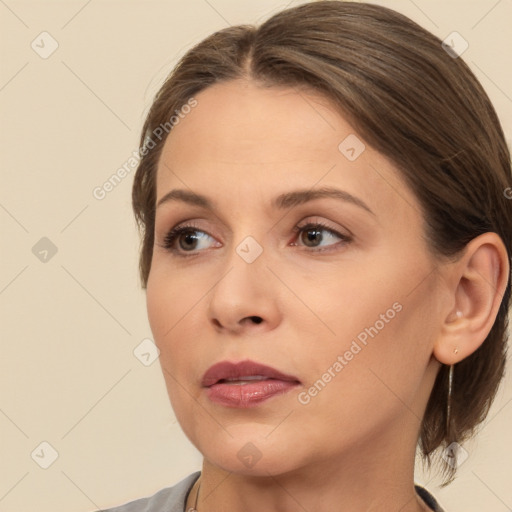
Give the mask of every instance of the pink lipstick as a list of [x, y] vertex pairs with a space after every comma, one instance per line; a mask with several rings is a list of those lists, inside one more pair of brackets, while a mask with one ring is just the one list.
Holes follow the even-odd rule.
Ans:
[[297, 377], [283, 373], [271, 367], [249, 360], [236, 363], [225, 361], [216, 364], [209, 368], [202, 378], [202, 386], [206, 388], [206, 392], [209, 399], [224, 406], [236, 408], [246, 408], [255, 406], [275, 396], [288, 392], [301, 384]]

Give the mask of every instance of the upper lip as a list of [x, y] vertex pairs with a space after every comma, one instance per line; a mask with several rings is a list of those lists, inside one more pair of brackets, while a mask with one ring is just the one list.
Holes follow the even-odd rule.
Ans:
[[215, 364], [208, 369], [203, 376], [202, 381], [202, 386], [207, 387], [212, 385], [223, 379], [234, 379], [249, 376], [257, 376], [257, 375], [280, 380], [300, 382], [298, 378], [292, 375], [285, 374], [269, 366], [250, 360], [245, 360], [238, 362], [223, 361]]

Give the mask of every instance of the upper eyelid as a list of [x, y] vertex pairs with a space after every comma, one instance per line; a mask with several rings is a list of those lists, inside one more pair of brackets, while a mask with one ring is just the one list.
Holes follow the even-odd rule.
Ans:
[[[324, 220], [318, 216], [307, 216], [306, 219], [298, 222], [293, 225], [292, 230], [293, 232], [297, 229], [303, 229], [310, 225], [314, 226], [319, 225], [324, 229], [339, 233], [340, 235], [344, 235], [343, 231], [347, 232], [344, 236], [353, 236], [352, 232], [346, 227], [329, 226], [329, 221]], [[196, 224], [197, 220], [183, 220], [183, 221], [176, 223], [172, 228], [162, 230], [165, 236], [173, 230], [182, 229], [187, 229], [200, 231], [214, 238], [216, 238], [208, 232], [208, 228], [204, 228]]]
[[[346, 204], [359, 204], [359, 201], [345, 200], [337, 201], [328, 195], [328, 197], [316, 197], [303, 202], [300, 201], [296, 204], [287, 205], [285, 214], [280, 210], [278, 212], [278, 218], [276, 222], [273, 222], [269, 230], [270, 231], [286, 217], [293, 210], [305, 213], [314, 209], [323, 210], [326, 212], [332, 211], [333, 207], [328, 201], [335, 201], [338, 203], [334, 209], [341, 208], [341, 212], [347, 212], [351, 218], [354, 212], [351, 209], [345, 210]], [[232, 232], [231, 228], [228, 226], [227, 219], [224, 215], [217, 211], [217, 207], [213, 208], [204, 205], [199, 201], [188, 201], [172, 200], [169, 204], [177, 203], [181, 203], [182, 209], [175, 205], [176, 211], [174, 208], [167, 210], [165, 206], [161, 214], [158, 207], [156, 210], [156, 223], [158, 223], [160, 217], [166, 218], [168, 212], [188, 211], [193, 215], [192, 211], [201, 216], [205, 214], [214, 216], [223, 228], [226, 232]], [[363, 203], [362, 209], [369, 212], [374, 220], [379, 223], [374, 213]], [[159, 202], [159, 206], [167, 205], [166, 195]], [[345, 194], [351, 197], [351, 194]], [[347, 228], [342, 228], [345, 229], [350, 232]]]

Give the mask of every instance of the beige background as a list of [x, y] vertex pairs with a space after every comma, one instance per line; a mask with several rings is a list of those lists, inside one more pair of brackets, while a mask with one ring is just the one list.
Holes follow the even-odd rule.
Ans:
[[[0, 96], [2, 132], [0, 154], [2, 168], [0, 196], [1, 250], [0, 299], [2, 335], [0, 359], [0, 512], [85, 512], [142, 497], [174, 483], [201, 467], [201, 457], [179, 428], [169, 404], [158, 360], [146, 367], [133, 353], [142, 340], [151, 337], [145, 311], [145, 298], [137, 279], [137, 234], [131, 212], [130, 196], [133, 171], [101, 201], [92, 195], [138, 148], [139, 129], [155, 92], [176, 61], [189, 47], [210, 33], [232, 24], [258, 22], [285, 6], [304, 2], [279, 0], [83, 1], [26, 1], [0, 0], [1, 42]], [[452, 1], [384, 0], [376, 2], [403, 12], [441, 38], [457, 30], [470, 44], [463, 56], [478, 76], [497, 108], [510, 141], [512, 132], [511, 0]], [[470, 456], [460, 467], [458, 479], [446, 489], [437, 489], [438, 480], [418, 470], [417, 481], [428, 485], [449, 512], [504, 511], [512, 509], [512, 439], [512, 379], [508, 377], [477, 440], [465, 446]], [[31, 48], [32, 40], [39, 53], [52, 49], [50, 36], [38, 36], [45, 30], [59, 43], [56, 52], [44, 59]], [[48, 442], [59, 455], [46, 470], [39, 466], [51, 462], [51, 448], [40, 443]], [[46, 237], [58, 248], [55, 255], [48, 251]]]

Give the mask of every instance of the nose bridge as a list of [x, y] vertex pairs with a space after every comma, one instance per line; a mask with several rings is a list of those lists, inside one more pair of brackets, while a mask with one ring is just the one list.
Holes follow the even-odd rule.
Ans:
[[264, 244], [268, 247], [268, 235], [269, 225], [260, 209], [262, 205], [258, 204], [245, 202], [241, 192], [233, 205], [230, 216], [231, 232], [232, 237], [229, 244], [230, 254], [227, 256], [229, 268], [237, 263], [241, 262], [249, 266], [246, 270], [250, 271], [251, 268], [254, 263], [260, 262], [257, 267], [261, 266], [261, 261], [267, 259], [267, 250], [264, 250]]
[[237, 294], [258, 296], [257, 290], [261, 288], [260, 284], [269, 281], [263, 277], [267, 271], [266, 267], [267, 251], [265, 251], [262, 244], [251, 235], [239, 236], [236, 242], [236, 233], [232, 245], [226, 256], [224, 277], [222, 277], [213, 291], [227, 288], [232, 295], [234, 301]]
[[[269, 289], [272, 285], [267, 266], [267, 252], [255, 236], [240, 234], [244, 231], [233, 232], [233, 241], [224, 263], [222, 275], [212, 290], [209, 296], [209, 315], [216, 325], [220, 325], [226, 328], [238, 329], [242, 320], [248, 317], [261, 317], [264, 321], [271, 322], [278, 309], [275, 304], [276, 296]], [[262, 228], [261, 233], [265, 233]]]

